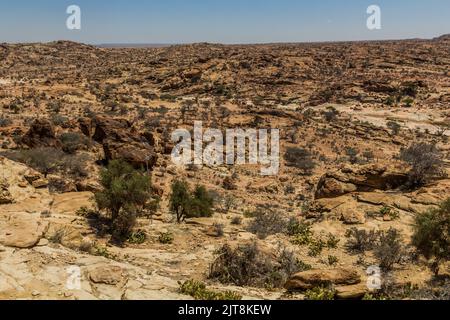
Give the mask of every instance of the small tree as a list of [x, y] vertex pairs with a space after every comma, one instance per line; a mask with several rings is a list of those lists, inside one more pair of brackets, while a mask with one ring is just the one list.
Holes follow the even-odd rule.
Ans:
[[100, 210], [105, 210], [110, 214], [113, 238], [116, 240], [121, 240], [128, 235], [135, 223], [136, 218], [143, 213], [145, 205], [151, 198], [151, 185], [149, 177], [142, 172], [136, 170], [129, 164], [121, 160], [115, 160], [110, 162], [107, 168], [101, 171], [100, 176], [100, 180], [103, 190], [95, 194], [95, 200]]
[[444, 173], [443, 166], [443, 155], [434, 144], [420, 143], [412, 145], [407, 149], [401, 151], [400, 158], [412, 167], [409, 173], [409, 181], [410, 187], [418, 187], [423, 185], [427, 182], [429, 178], [436, 176], [440, 176]]
[[213, 214], [213, 210], [214, 203], [213, 196], [208, 192], [204, 186], [197, 186], [192, 194], [187, 183], [188, 182], [176, 180], [171, 187], [172, 191], [170, 197], [169, 208], [172, 213], [176, 215], [177, 221], [179, 223], [184, 222], [186, 218], [201, 217], [211, 217]]
[[414, 233], [412, 238], [412, 242], [419, 252], [429, 260], [434, 259], [433, 263], [430, 265], [433, 271], [437, 276], [439, 273], [439, 266], [444, 261], [450, 259], [450, 198], [443, 203], [442, 203], [438, 209], [433, 209], [421, 214], [416, 214], [414, 225]]
[[19, 161], [26, 164], [36, 170], [44, 174], [45, 178], [49, 174], [57, 170], [60, 165], [64, 155], [60, 150], [52, 148], [36, 148], [38, 149], [22, 150], [16, 155], [11, 158], [15, 158]]
[[176, 180], [171, 187], [172, 190], [170, 198], [169, 208], [172, 213], [176, 215], [177, 222], [180, 223], [186, 219], [186, 217], [190, 216], [191, 210], [191, 198], [189, 192], [189, 188], [186, 181], [182, 181]]
[[214, 214], [212, 210], [214, 203], [213, 197], [208, 192], [204, 186], [196, 186], [193, 195], [191, 209], [192, 207], [192, 212], [191, 216], [202, 217], [210, 217]]

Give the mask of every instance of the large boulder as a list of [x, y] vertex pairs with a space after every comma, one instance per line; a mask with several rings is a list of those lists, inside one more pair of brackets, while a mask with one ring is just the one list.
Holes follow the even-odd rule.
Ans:
[[408, 178], [407, 173], [395, 171], [379, 164], [368, 164], [370, 165], [350, 166], [346, 165], [337, 171], [326, 173], [319, 181], [316, 191], [316, 199], [338, 197], [353, 192], [372, 192], [378, 190], [390, 190], [395, 189], [405, 184]]
[[344, 286], [339, 286], [335, 288], [336, 290], [336, 298], [338, 299], [347, 300], [351, 300], [362, 299], [369, 291], [368, 287], [366, 283], [359, 283], [359, 284]]
[[25, 145], [31, 148], [49, 147], [53, 148], [57, 148], [61, 147], [61, 143], [56, 137], [55, 131], [54, 127], [50, 121], [45, 119], [36, 119], [31, 125], [27, 133], [22, 137], [21, 142]]
[[121, 267], [117, 266], [105, 265], [96, 267], [89, 272], [89, 278], [92, 282], [97, 284], [116, 285], [122, 282], [125, 278], [124, 271]]
[[37, 216], [25, 213], [19, 213], [9, 216], [3, 217], [5, 220], [0, 221], [0, 244], [9, 247], [21, 248], [22, 249], [34, 247], [42, 237], [48, 227], [48, 223], [44, 222]]
[[301, 272], [295, 274], [289, 279], [285, 285], [285, 288], [290, 291], [302, 291], [311, 289], [315, 287], [326, 286], [338, 285], [340, 286], [357, 284], [361, 282], [361, 276], [356, 270], [352, 269], [348, 269], [338, 268], [340, 269], [318, 270], [312, 270]]
[[[155, 165], [157, 158], [154, 146], [154, 138], [147, 132], [141, 135], [133, 128], [130, 122], [124, 119], [115, 119], [105, 116], [96, 116], [92, 122], [93, 134], [92, 139], [102, 145], [103, 147], [106, 160], [122, 159], [138, 167], [147, 167], [151, 168]], [[84, 119], [80, 125], [91, 127], [91, 124], [86, 124]], [[84, 132], [91, 132], [85, 128]]]

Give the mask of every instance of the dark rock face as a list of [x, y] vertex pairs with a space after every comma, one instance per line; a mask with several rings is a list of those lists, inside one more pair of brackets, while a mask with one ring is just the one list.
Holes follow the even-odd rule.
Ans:
[[61, 147], [61, 143], [56, 137], [54, 128], [50, 121], [43, 119], [36, 119], [32, 124], [30, 128], [26, 134], [22, 138], [21, 142], [25, 145], [31, 148], [48, 147], [57, 148]]
[[386, 167], [376, 164], [373, 165], [357, 166], [352, 167], [348, 166], [342, 168], [338, 171], [325, 174], [320, 180], [317, 186], [316, 199], [338, 197], [353, 192], [371, 192], [377, 190], [390, 190], [395, 189], [405, 184], [408, 178], [406, 173], [391, 171]]
[[91, 138], [102, 145], [104, 150], [106, 160], [122, 159], [137, 167], [149, 167], [150, 169], [155, 165], [157, 158], [152, 139], [147, 131], [144, 135], [140, 135], [131, 125], [126, 119], [115, 119], [104, 116], [98, 116], [92, 120], [93, 137]]

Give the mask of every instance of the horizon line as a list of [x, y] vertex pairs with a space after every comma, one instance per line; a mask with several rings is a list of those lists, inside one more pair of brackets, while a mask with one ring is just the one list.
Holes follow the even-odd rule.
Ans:
[[184, 45], [203, 44], [236, 46], [241, 45], [270, 45], [293, 44], [310, 44], [333, 43], [347, 43], [370, 42], [379, 42], [402, 41], [430, 41], [437, 40], [446, 36], [450, 37], [450, 33], [445, 33], [438, 36], [429, 38], [416, 37], [412, 38], [400, 38], [378, 39], [364, 39], [342, 40], [322, 40], [300, 41], [289, 41], [257, 42], [237, 42], [235, 43], [202, 41], [190, 42], [154, 42], [115, 42], [95, 43], [83, 42], [65, 39], [47, 41], [3, 42], [0, 44], [9, 44], [13, 45], [28, 44], [48, 44], [58, 42], [70, 42], [104, 48], [157, 48]]

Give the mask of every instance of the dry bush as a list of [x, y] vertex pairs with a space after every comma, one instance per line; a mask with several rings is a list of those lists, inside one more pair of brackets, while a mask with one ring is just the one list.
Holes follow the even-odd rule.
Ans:
[[296, 259], [293, 253], [284, 249], [276, 255], [262, 251], [255, 242], [248, 244], [243, 244], [233, 249], [230, 245], [226, 244], [216, 252], [217, 257], [210, 267], [210, 271], [209, 278], [216, 280], [224, 284], [234, 284], [240, 286], [250, 286], [271, 288], [282, 287], [291, 275], [308, 267]]
[[287, 233], [288, 223], [288, 218], [284, 215], [278, 212], [269, 209], [265, 209], [259, 208], [253, 214], [254, 218], [250, 223], [247, 229], [250, 232], [257, 235], [260, 239], [264, 239], [271, 235], [283, 233]]
[[311, 155], [310, 152], [302, 148], [294, 147], [289, 147], [286, 152], [284, 158], [286, 161], [288, 166], [291, 166], [296, 168], [302, 170], [304, 174], [308, 175], [312, 174], [312, 172], [316, 166], [316, 164]]
[[408, 148], [401, 151], [400, 158], [411, 166], [411, 169], [409, 173], [409, 182], [408, 180], [409, 187], [413, 188], [422, 186], [428, 182], [431, 178], [443, 175], [445, 171], [443, 167], [443, 155], [434, 144], [420, 143], [415, 143]]

